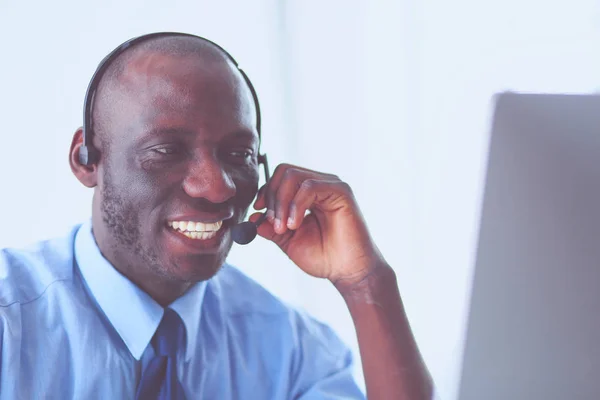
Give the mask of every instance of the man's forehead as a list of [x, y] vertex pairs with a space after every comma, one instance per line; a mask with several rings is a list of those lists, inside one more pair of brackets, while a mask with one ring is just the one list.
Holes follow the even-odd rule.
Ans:
[[200, 82], [221, 82], [231, 84], [238, 83], [243, 80], [241, 75], [231, 61], [223, 57], [216, 57], [212, 54], [205, 56], [197, 54], [171, 54], [155, 51], [145, 51], [134, 56], [125, 64], [119, 80], [121, 84], [125, 85], [134, 90], [136, 86], [146, 87], [155, 81], [164, 80], [185, 85]]
[[142, 132], [132, 127], [144, 125], [145, 129], [158, 126], [168, 127], [172, 124], [205, 125], [209, 131], [227, 131], [242, 130], [255, 132], [257, 116], [252, 94], [242, 75], [233, 62], [219, 49], [210, 44], [197, 49], [170, 47], [136, 49], [118, 62], [111, 74], [113, 81], [103, 98], [98, 115], [108, 117], [112, 114], [111, 120], [116, 123], [114, 132]]
[[193, 57], [206, 62], [216, 63], [231, 62], [230, 57], [220, 48], [208, 41], [193, 37], [167, 36], [165, 37], [153, 38], [137, 44], [126, 50], [122, 54], [117, 57], [117, 64], [126, 65], [136, 59], [144, 58], [153, 54], [176, 58]]

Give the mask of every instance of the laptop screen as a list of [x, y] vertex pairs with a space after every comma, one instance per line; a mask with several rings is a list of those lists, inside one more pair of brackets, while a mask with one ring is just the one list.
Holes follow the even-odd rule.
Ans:
[[459, 394], [459, 400], [600, 400], [600, 95], [551, 95], [504, 93], [497, 97], [489, 154], [475, 269]]

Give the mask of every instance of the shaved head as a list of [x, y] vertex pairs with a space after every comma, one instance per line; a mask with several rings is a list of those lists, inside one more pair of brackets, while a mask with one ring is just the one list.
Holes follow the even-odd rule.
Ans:
[[[184, 68], [193, 71], [189, 67], [190, 62], [196, 64], [196, 70], [188, 73], [208, 73], [217, 69], [222, 69], [230, 71], [242, 78], [241, 74], [233, 63], [222, 50], [214, 44], [196, 37], [178, 36], [166, 36], [147, 40], [134, 45], [117, 56], [110, 64], [102, 76], [96, 91], [92, 112], [94, 143], [101, 152], [107, 152], [115, 135], [125, 134], [125, 132], [114, 132], [114, 123], [117, 115], [123, 114], [131, 98], [139, 95], [140, 87], [148, 83], [139, 81], [148, 78], [148, 74], [166, 74], [168, 70], [166, 62], [186, 64]], [[190, 92], [184, 87], [177, 88], [179, 97], [183, 99]]]

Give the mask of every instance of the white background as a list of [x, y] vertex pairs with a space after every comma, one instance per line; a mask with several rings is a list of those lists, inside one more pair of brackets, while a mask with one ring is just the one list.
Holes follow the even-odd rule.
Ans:
[[[2, 141], [0, 156], [1, 208], [0, 247], [19, 246], [62, 233], [90, 215], [91, 191], [82, 187], [69, 171], [67, 160], [71, 136], [81, 124], [84, 93], [96, 65], [113, 47], [134, 36], [155, 31], [180, 31], [203, 35], [220, 43], [235, 56], [254, 81], [263, 107], [263, 150], [268, 153], [272, 167], [283, 161], [337, 174], [352, 185], [378, 245], [397, 272], [400, 289], [417, 339], [443, 400], [456, 398], [484, 172], [492, 93], [503, 90], [555, 92], [588, 92], [600, 89], [600, 6], [598, 0], [527, 0], [477, 1], [473, 0], [329, 1], [288, 0], [216, 1], [39, 1], [0, 0], [0, 126]], [[302, 307], [333, 326], [348, 345], [357, 350], [353, 327], [342, 300], [328, 283], [302, 275], [274, 245], [258, 240], [248, 247], [234, 247], [230, 260], [288, 303]]]

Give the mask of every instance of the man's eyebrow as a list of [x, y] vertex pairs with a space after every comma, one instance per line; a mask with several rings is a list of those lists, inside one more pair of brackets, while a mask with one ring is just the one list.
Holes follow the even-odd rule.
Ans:
[[259, 139], [258, 135], [255, 131], [249, 130], [238, 130], [232, 132], [225, 137], [228, 139], [239, 139], [253, 141], [257, 141], [258, 143]]
[[156, 128], [148, 130], [146, 133], [147, 136], [151, 136], [172, 135], [191, 135], [194, 133], [188, 129], [180, 127], [171, 127], [165, 128], [167, 127], [163, 128]]
[[[139, 138], [138, 142], [144, 142], [153, 138], [162, 137], [177, 137], [182, 139], [185, 137], [194, 137], [195, 132], [185, 127], [160, 127], [147, 130], [142, 137]], [[246, 129], [242, 128], [231, 132], [223, 136], [220, 140], [250, 142], [253, 144], [259, 144], [260, 139], [256, 130]]]

